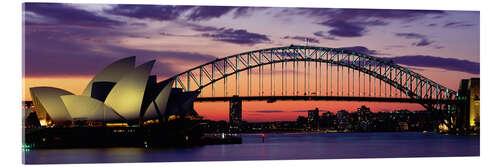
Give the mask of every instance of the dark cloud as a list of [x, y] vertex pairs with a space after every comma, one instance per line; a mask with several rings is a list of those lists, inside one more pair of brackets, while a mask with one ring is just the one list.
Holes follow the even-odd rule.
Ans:
[[233, 17], [234, 19], [242, 17], [250, 16], [251, 13], [257, 11], [268, 9], [267, 7], [239, 7], [234, 11], [234, 15]]
[[365, 28], [361, 26], [355, 25], [357, 24], [352, 24], [345, 21], [335, 21], [331, 20], [329, 21], [321, 23], [330, 27], [331, 27], [335, 28], [330, 30], [327, 32], [331, 35], [342, 37], [358, 37], [362, 36], [363, 31], [365, 31]]
[[199, 35], [189, 35], [175, 34], [164, 32], [160, 32], [159, 34], [163, 36], [176, 37], [199, 37]]
[[425, 36], [420, 34], [414, 33], [396, 33], [396, 36], [403, 37], [411, 39], [419, 39], [426, 38]]
[[283, 112], [285, 111], [277, 110], [258, 110], [260, 111], [255, 111], [253, 112], [266, 113], [278, 113]]
[[446, 48], [443, 46], [436, 46], [433, 48], [438, 49]]
[[395, 35], [399, 37], [402, 37], [408, 39], [418, 39], [419, 41], [412, 44], [415, 46], [427, 46], [435, 42], [433, 41], [431, 41], [424, 35], [416, 33], [396, 33]]
[[178, 20], [185, 14], [186, 18], [182, 18], [191, 21], [204, 21], [212, 19], [221, 17], [234, 11], [234, 15], [233, 18], [237, 18], [241, 17], [248, 16], [253, 12], [259, 10], [268, 9], [264, 7], [244, 7], [222, 6], [186, 6], [164, 5], [117, 5], [109, 10], [104, 11], [110, 14], [123, 16], [141, 19], [148, 19], [164, 21]]
[[193, 35], [182, 35], [165, 33], [165, 32], [160, 33], [161, 35], [170, 36], [194, 37], [202, 37], [211, 38], [212, 40], [226, 42], [235, 44], [252, 45], [260, 43], [269, 42], [271, 41], [267, 35], [263, 34], [256, 33], [250, 32], [244, 29], [237, 29], [222, 27], [219, 28], [211, 26], [205, 26], [203, 25], [184, 22], [179, 22], [186, 27], [191, 29], [195, 31], [201, 32], [203, 34]]
[[[37, 15], [41, 16], [43, 17], [26, 17], [26, 24], [58, 24], [71, 25], [91, 27], [108, 27], [117, 26], [125, 24], [125, 23], [100, 16], [90, 12], [72, 7], [67, 5], [55, 3], [25, 3], [24, 10], [28, 12], [32, 12]], [[44, 19], [46, 20], [34, 20], [32, 19]]]
[[25, 72], [26, 76], [48, 76], [71, 75], [91, 75], [96, 73], [98, 68], [101, 68], [105, 66], [107, 62], [112, 62], [113, 58], [93, 51], [92, 43], [80, 42], [77, 38], [72, 39], [68, 35], [57, 32], [45, 31], [38, 31], [37, 33], [33, 33], [25, 36], [25, 48], [24, 52], [25, 58]]
[[435, 19], [439, 19], [443, 17], [443, 15], [436, 15], [438, 16], [434, 16], [431, 18]]
[[344, 47], [339, 49], [343, 49], [352, 51], [365, 54], [374, 55], [378, 54], [379, 53], [375, 50], [371, 50], [363, 46], [354, 46], [352, 47]]
[[405, 10], [383, 9], [342, 9], [322, 8], [316, 9], [318, 8], [302, 8], [299, 10], [304, 10], [311, 15], [316, 16], [332, 17], [341, 20], [347, 20], [366, 19], [370, 18], [381, 19], [397, 19], [401, 20], [412, 21], [427, 15], [434, 15], [441, 16], [447, 13], [443, 11], [435, 10]]
[[436, 15], [441, 16], [445, 14], [445, 11], [435, 10], [405, 10], [383, 9], [384, 10], [377, 9], [343, 9], [342, 12], [346, 14], [353, 15], [356, 17], [370, 17], [386, 19], [408, 19], [412, 20], [428, 15]]
[[[115, 41], [115, 37], [123, 36], [123, 33], [116, 32], [111, 29], [89, 29], [81, 27], [27, 25], [25, 29], [31, 33], [26, 33], [25, 38], [25, 49], [24, 53], [25, 57], [25, 70], [26, 76], [50, 76], [73, 75], [93, 75], [110, 63], [124, 57], [133, 56], [137, 56], [138, 62], [144, 62], [148, 60], [169, 58], [176, 59], [181, 59], [188, 62], [212, 61], [215, 57], [210, 55], [192, 52], [170, 51], [152, 51], [148, 50], [127, 48], [109, 45], [113, 43], [119, 43], [119, 41]], [[180, 72], [164, 61], [157, 61], [153, 71], [161, 76], [170, 76]]]
[[416, 46], [426, 46], [431, 44], [435, 42], [431, 41], [427, 40], [429, 39], [422, 39], [418, 42], [413, 44]]
[[367, 31], [366, 28], [370, 26], [376, 26], [387, 25], [388, 23], [379, 20], [371, 21], [354, 21], [356, 22], [333, 19], [331, 19], [321, 23], [319, 24], [324, 25], [332, 28], [334, 29], [329, 30], [328, 33], [333, 36], [346, 37], [361, 37]]
[[320, 37], [324, 39], [331, 40], [336, 40], [335, 37], [334, 37], [331, 35], [325, 35], [325, 33], [321, 31], [319, 31], [312, 34], [318, 37]]
[[[387, 25], [394, 20], [400, 20], [410, 22], [424, 17], [428, 15], [444, 15], [445, 11], [429, 10], [410, 10], [368, 9], [343, 9], [321, 8], [296, 8], [298, 9], [285, 10], [276, 17], [295, 15], [308, 15], [312, 17], [317, 17], [323, 21], [318, 23], [331, 28], [333, 28], [328, 31], [329, 35], [337, 37], [361, 37], [367, 32], [369, 27], [376, 26], [383, 26]], [[322, 34], [315, 34], [316, 36], [321, 37]]]
[[190, 27], [191, 27], [191, 29], [196, 31], [203, 32], [204, 32], [221, 31], [225, 29], [224, 27], [220, 28], [218, 28], [211, 26], [204, 26], [196, 24], [185, 24]]
[[419, 67], [427, 67], [438, 68], [453, 71], [457, 71], [464, 72], [472, 74], [480, 74], [480, 63], [476, 62], [472, 62], [467, 60], [463, 60], [451, 58], [444, 58], [431, 56], [421, 55], [411, 55], [409, 56], [403, 56], [388, 58], [382, 58], [387, 60], [391, 60], [397, 64]]
[[236, 8], [237, 7], [223, 6], [199, 6], [194, 9], [192, 13], [188, 15], [188, 20], [197, 21], [208, 20], [214, 18], [218, 18]]
[[319, 43], [320, 41], [318, 39], [310, 37], [298, 36], [286, 36], [282, 38], [285, 39], [292, 39], [304, 42], [307, 42], [305, 41], [312, 43]]
[[150, 19], [166, 21], [167, 20], [174, 20], [178, 18], [181, 14], [195, 6], [182, 6], [160, 5], [130, 5], [117, 5], [110, 9], [104, 11], [110, 14], [123, 16], [141, 19]]
[[235, 30], [231, 28], [229, 29], [224, 29], [218, 30], [212, 33], [203, 33], [202, 36], [205, 37], [212, 38], [213, 40], [220, 41], [237, 44], [253, 45], [259, 43], [267, 42], [271, 40], [264, 34], [252, 33], [247, 31], [243, 29], [237, 29]]
[[473, 24], [469, 24], [461, 22], [450, 22], [445, 24], [444, 23], [443, 27], [448, 28], [462, 28], [474, 26]]

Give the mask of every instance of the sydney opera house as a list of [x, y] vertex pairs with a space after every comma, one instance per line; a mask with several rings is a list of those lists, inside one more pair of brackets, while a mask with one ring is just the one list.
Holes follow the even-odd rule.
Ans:
[[173, 80], [165, 80], [158, 83], [155, 75], [149, 75], [152, 69], [155, 61], [153, 60], [135, 67], [135, 57], [128, 57], [110, 64], [101, 71], [89, 82], [81, 95], [76, 95], [62, 89], [51, 87], [36, 87], [30, 88], [30, 91], [36, 116], [42, 127], [50, 127], [101, 126], [127, 126], [131, 127], [149, 124], [161, 123], [180, 116], [184, 116], [195, 119], [199, 117], [193, 109], [193, 102], [200, 92], [184, 92], [180, 89], [172, 87]]

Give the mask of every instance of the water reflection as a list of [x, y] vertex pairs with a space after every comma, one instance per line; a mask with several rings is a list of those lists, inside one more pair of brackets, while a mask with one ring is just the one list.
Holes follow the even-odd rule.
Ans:
[[265, 143], [262, 143], [260, 134], [242, 134], [243, 144], [223, 145], [211, 145], [198, 147], [177, 149], [160, 149], [126, 148], [86, 149], [58, 149], [36, 150], [25, 153], [26, 163], [40, 164], [38, 163], [93, 163], [116, 162], [159, 162], [182, 161], [221, 161], [244, 160], [262, 160], [311, 159], [359, 158], [404, 157], [465, 156], [479, 156], [479, 137], [432, 135], [426, 135], [419, 133], [329, 133], [325, 134], [265, 134]]

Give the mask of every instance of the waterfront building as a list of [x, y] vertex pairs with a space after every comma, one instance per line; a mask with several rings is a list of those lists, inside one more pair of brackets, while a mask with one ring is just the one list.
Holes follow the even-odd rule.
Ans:
[[476, 131], [479, 130], [480, 122], [480, 78], [472, 78], [470, 79], [465, 79], [461, 80], [458, 92], [460, 96], [458, 98], [464, 102], [458, 107], [457, 120], [456, 119], [457, 128], [461, 130], [472, 130]]
[[309, 110], [308, 113], [307, 122], [308, 120], [308, 128], [312, 130], [314, 129], [318, 129], [319, 127], [319, 110], [320, 109], [316, 108], [313, 110]]
[[347, 129], [350, 122], [349, 118], [350, 120], [349, 113], [345, 110], [341, 110], [336, 113], [337, 119], [337, 129], [340, 130], [345, 130]]
[[471, 78], [468, 86], [470, 91], [469, 98], [470, 107], [469, 108], [470, 111], [469, 116], [470, 114], [469, 124], [471, 127], [475, 127], [479, 126], [480, 122], [480, 79], [478, 78]]
[[[173, 80], [156, 81], [156, 76], [150, 74], [155, 62], [154, 60], [145, 63], [135, 68], [135, 57], [127, 57], [111, 64], [95, 75], [93, 79], [89, 82], [81, 95], [77, 95], [62, 89], [51, 87], [36, 87], [30, 88], [30, 91], [37, 117], [42, 127], [101, 126], [110, 125], [141, 126], [148, 122], [154, 122], [159, 123], [173, 115], [189, 115], [194, 117], [198, 116], [193, 109], [193, 102], [200, 92], [184, 92], [177, 90], [171, 95]], [[172, 97], [176, 100], [168, 100]]]
[[325, 112], [321, 115], [320, 120], [320, 128], [330, 129], [330, 128], [334, 127], [335, 123], [335, 116], [332, 112], [328, 111], [326, 112]]
[[362, 107], [361, 105], [361, 107], [357, 109], [358, 114], [359, 112], [360, 120], [362, 120], [366, 121], [370, 119], [371, 115], [371, 113], [370, 108], [367, 107], [363, 105]]
[[234, 132], [238, 132], [241, 131], [242, 115], [242, 101], [236, 96], [233, 98], [235, 99], [230, 101], [229, 121], [230, 130]]

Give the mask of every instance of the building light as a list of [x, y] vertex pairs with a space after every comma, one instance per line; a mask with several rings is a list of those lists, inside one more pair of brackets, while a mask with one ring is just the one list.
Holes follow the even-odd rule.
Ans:
[[40, 125], [43, 126], [47, 126], [47, 124], [46, 120], [40, 120]]
[[106, 123], [106, 126], [109, 127], [126, 127], [129, 125], [126, 123]]

